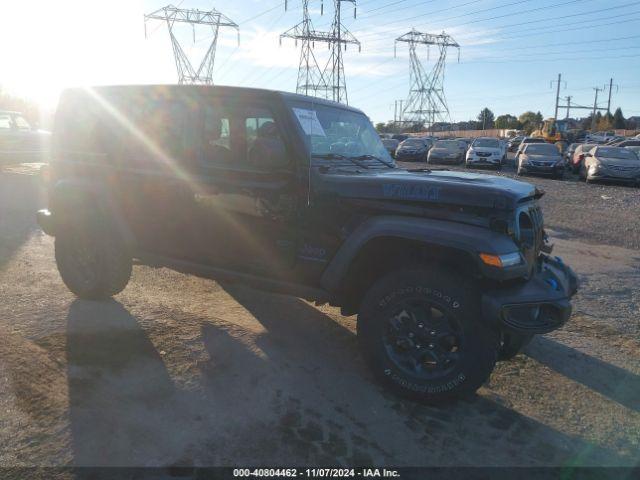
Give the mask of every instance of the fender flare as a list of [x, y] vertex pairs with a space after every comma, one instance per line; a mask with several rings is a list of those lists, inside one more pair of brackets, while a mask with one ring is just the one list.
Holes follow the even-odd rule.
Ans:
[[441, 220], [395, 216], [381, 216], [368, 219], [354, 230], [338, 250], [322, 275], [320, 283], [323, 289], [330, 292], [337, 292], [347, 275], [351, 264], [365, 245], [376, 238], [389, 237], [405, 240], [418, 241], [428, 245], [458, 250], [475, 258], [480, 271], [489, 278], [501, 279], [516, 278], [526, 273], [526, 266], [511, 269], [507, 272], [494, 267], [488, 267], [481, 262], [478, 253], [486, 253], [496, 255], [511, 253], [519, 249], [511, 238], [503, 234], [481, 227]]

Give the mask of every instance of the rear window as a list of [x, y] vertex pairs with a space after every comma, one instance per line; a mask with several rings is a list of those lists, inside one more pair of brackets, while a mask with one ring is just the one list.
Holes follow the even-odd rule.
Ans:
[[188, 113], [184, 103], [168, 98], [160, 98], [152, 91], [117, 91], [107, 94], [97, 91], [74, 91], [63, 96], [56, 117], [54, 132], [55, 157], [62, 157], [69, 160], [77, 159], [99, 161], [107, 161], [125, 166], [134, 166], [155, 161], [169, 166], [173, 160], [186, 154], [190, 142], [187, 136], [187, 123]]

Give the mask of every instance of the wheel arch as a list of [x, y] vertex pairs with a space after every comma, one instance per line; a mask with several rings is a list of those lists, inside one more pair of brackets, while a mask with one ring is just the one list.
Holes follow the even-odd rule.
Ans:
[[372, 283], [390, 270], [416, 264], [445, 266], [475, 276], [480, 276], [484, 273], [477, 253], [503, 254], [514, 250], [514, 244], [509, 238], [485, 228], [438, 220], [428, 220], [421, 218], [391, 217], [377, 217], [367, 221], [353, 232], [338, 251], [321, 278], [321, 286], [333, 296], [346, 314], [356, 313], [361, 299]]

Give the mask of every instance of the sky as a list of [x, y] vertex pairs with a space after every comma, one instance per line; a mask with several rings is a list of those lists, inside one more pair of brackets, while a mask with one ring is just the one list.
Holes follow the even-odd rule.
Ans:
[[[365, 111], [374, 122], [392, 120], [395, 100], [406, 99], [409, 88], [409, 57], [407, 44], [399, 44], [394, 56], [394, 39], [414, 28], [427, 33], [448, 33], [461, 45], [459, 60], [455, 48], [448, 51], [444, 86], [453, 122], [474, 119], [485, 105], [498, 115], [540, 110], [545, 117], [553, 116], [556, 91], [551, 82], [562, 72], [561, 97], [571, 95], [575, 103], [592, 107], [596, 87], [605, 87], [613, 77], [612, 108], [621, 107], [625, 116], [640, 115], [640, 0], [358, 0], [356, 19], [348, 2], [343, 3], [344, 25], [361, 41], [361, 51], [351, 45], [344, 54], [349, 103]], [[35, 100], [53, 109], [62, 88], [86, 85], [158, 83], [176, 83], [177, 77], [167, 27], [161, 22], [148, 23], [146, 39], [143, 16], [168, 4], [168, 0], [0, 0], [3, 12], [0, 21], [0, 88]], [[288, 10], [281, 0], [237, 0], [231, 1], [171, 0], [182, 8], [217, 9], [240, 25], [240, 45], [235, 30], [221, 29], [214, 71], [214, 84], [295, 91], [300, 49], [290, 40], [279, 41], [279, 35], [302, 20], [302, 0], [288, 0]], [[198, 65], [209, 44], [212, 30], [184, 26], [175, 30], [193, 63]], [[332, 0], [325, 0], [324, 15], [320, 15], [320, 0], [310, 0], [311, 17], [317, 30], [329, 30], [332, 17]], [[434, 64], [435, 50], [420, 52], [427, 70]], [[600, 92], [600, 106], [606, 106], [608, 91]], [[326, 46], [317, 45], [318, 56], [327, 56]]]

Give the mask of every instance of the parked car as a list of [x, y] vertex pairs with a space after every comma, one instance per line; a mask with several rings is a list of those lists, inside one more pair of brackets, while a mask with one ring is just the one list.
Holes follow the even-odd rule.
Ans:
[[343, 315], [357, 315], [358, 342], [375, 376], [393, 391], [425, 402], [444, 403], [473, 394], [490, 376], [497, 358], [511, 357], [535, 335], [553, 331], [568, 321], [578, 280], [569, 267], [549, 252], [539, 200], [543, 193], [532, 185], [505, 178], [444, 171], [400, 170], [391, 159], [367, 116], [355, 108], [321, 99], [288, 93], [243, 88], [180, 85], [115, 87], [69, 90], [63, 93], [56, 117], [54, 153], [49, 179], [49, 209], [38, 212], [37, 220], [46, 233], [55, 237], [55, 260], [64, 284], [81, 299], [105, 300], [126, 288], [134, 263], [167, 267], [203, 277], [241, 283], [340, 307]]
[[505, 154], [499, 140], [495, 138], [485, 137], [478, 137], [471, 145], [466, 153], [465, 166], [468, 168], [474, 166], [490, 166], [501, 170], [505, 158]]
[[390, 138], [392, 138], [399, 141], [400, 142], [402, 142], [407, 139], [411, 137], [410, 136], [406, 134], [395, 134]]
[[525, 145], [517, 160], [517, 174], [522, 175], [528, 173], [535, 173], [551, 175], [559, 179], [563, 178], [565, 170], [564, 161], [559, 150], [555, 145], [546, 143], [530, 143]]
[[409, 138], [400, 143], [396, 151], [396, 159], [399, 161], [426, 161], [429, 150], [431, 146], [431, 142], [429, 139], [417, 138]]
[[533, 143], [547, 143], [543, 138], [537, 137], [525, 137], [521, 142], [516, 152], [515, 157], [516, 165], [517, 163], [517, 158], [518, 156], [521, 152], [525, 145]]
[[49, 162], [50, 140], [51, 136], [50, 132], [44, 131], [32, 126], [20, 112], [8, 111], [0, 111], [0, 164], [5, 163]]
[[576, 175], [580, 170], [585, 157], [585, 153], [589, 151], [598, 144], [592, 143], [588, 143], [584, 144], [581, 144], [577, 146], [572, 157], [570, 165], [571, 171]]
[[601, 180], [612, 180], [640, 185], [640, 161], [634, 151], [622, 147], [596, 146], [586, 153], [579, 175], [581, 179], [587, 182]]
[[634, 139], [636, 138], [632, 139], [626, 139], [622, 141], [618, 142], [611, 146], [623, 147], [640, 146], [640, 139]]
[[627, 138], [623, 136], [620, 136], [616, 135], [605, 142], [605, 146], [606, 145], [614, 146], [623, 141], [627, 140]]
[[515, 152], [518, 148], [524, 139], [526, 137], [522, 136], [516, 136], [508, 141], [507, 146], [508, 151], [511, 152]]
[[634, 152], [635, 153], [640, 157], [640, 145], [634, 145], [632, 146], [628, 146], [622, 147]]
[[384, 146], [392, 157], [395, 158], [396, 156], [396, 151], [400, 143], [398, 140], [390, 138], [384, 138], [383, 137], [382, 142]]
[[432, 164], [440, 163], [459, 164], [464, 161], [464, 154], [460, 146], [460, 141], [456, 140], [438, 140], [430, 150], [428, 154], [427, 163]]
[[572, 162], [573, 155], [576, 149], [580, 144], [581, 143], [571, 143], [565, 151], [563, 155], [567, 166], [570, 166]]

